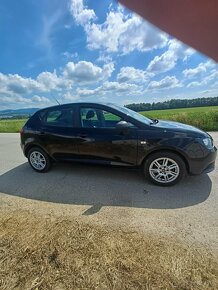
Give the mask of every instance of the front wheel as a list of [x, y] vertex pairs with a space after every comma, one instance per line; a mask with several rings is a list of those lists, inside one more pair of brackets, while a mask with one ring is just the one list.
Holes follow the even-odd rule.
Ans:
[[176, 154], [175, 153], [167, 152], [158, 152], [149, 156], [146, 160], [144, 164], [144, 173], [147, 178], [153, 183], [157, 185], [164, 186], [169, 186], [173, 185], [177, 183], [184, 178], [184, 177], [186, 173], [186, 167], [184, 162], [182, 158]]
[[51, 161], [47, 153], [44, 152], [41, 148], [35, 147], [31, 149], [30, 149], [28, 153], [28, 160], [31, 167], [36, 171], [42, 173], [42, 172], [46, 172], [50, 169], [51, 165]]

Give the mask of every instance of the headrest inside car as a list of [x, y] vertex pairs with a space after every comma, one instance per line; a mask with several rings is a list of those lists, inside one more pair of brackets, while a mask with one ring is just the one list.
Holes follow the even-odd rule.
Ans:
[[86, 119], [90, 119], [94, 117], [95, 114], [93, 110], [89, 110], [86, 115]]

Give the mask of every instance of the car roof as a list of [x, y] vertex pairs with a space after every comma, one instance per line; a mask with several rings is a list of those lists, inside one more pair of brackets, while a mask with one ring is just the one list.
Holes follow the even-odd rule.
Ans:
[[[71, 103], [61, 104], [57, 105], [44, 108], [41, 109], [36, 112], [39, 112], [50, 109], [55, 109], [67, 107], [71, 105], [82, 105], [91, 106], [95, 105], [97, 106], [101, 105], [110, 107], [114, 108], [115, 104], [111, 103], [101, 102], [73, 102], [75, 103]], [[115, 105], [118, 106], [120, 105]]]

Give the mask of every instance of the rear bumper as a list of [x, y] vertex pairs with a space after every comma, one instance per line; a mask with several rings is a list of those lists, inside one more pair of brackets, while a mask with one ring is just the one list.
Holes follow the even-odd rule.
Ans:
[[215, 162], [217, 154], [217, 149], [215, 146], [214, 148], [210, 150], [206, 156], [206, 157], [198, 159], [193, 159], [189, 161], [189, 173], [192, 175], [198, 175], [204, 173], [208, 173], [214, 170], [215, 168]]

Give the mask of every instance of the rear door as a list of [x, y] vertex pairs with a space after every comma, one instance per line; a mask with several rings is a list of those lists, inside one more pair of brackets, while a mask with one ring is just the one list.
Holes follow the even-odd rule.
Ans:
[[78, 149], [81, 158], [91, 160], [115, 164], [120, 164], [135, 165], [137, 157], [137, 128], [132, 124], [131, 128], [120, 129], [116, 128], [116, 123], [126, 119], [117, 112], [111, 111], [109, 107], [93, 106], [89, 106], [81, 105], [79, 109], [80, 127], [78, 131]]
[[40, 142], [49, 154], [56, 159], [71, 159], [78, 155], [77, 136], [75, 128], [75, 110], [73, 106], [65, 107], [60, 106], [60, 107], [51, 108], [43, 112], [41, 116], [42, 123], [42, 127], [39, 133]]

